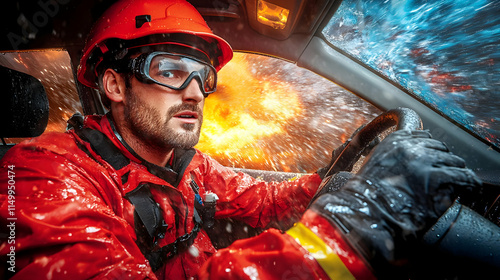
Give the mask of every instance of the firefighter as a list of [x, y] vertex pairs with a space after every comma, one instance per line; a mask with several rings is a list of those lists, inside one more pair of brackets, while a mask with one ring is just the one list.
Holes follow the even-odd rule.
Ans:
[[[102, 101], [110, 111], [104, 116], [75, 116], [69, 121], [71, 129], [64, 133], [48, 133], [12, 148], [1, 161], [1, 216], [8, 221], [7, 185], [9, 167], [16, 167], [16, 194], [15, 279], [35, 278], [74, 279], [189, 279], [198, 275], [203, 278], [244, 277], [274, 278], [297, 275], [301, 278], [335, 277], [330, 268], [342, 263], [352, 275], [370, 275], [380, 267], [389, 266], [405, 259], [395, 248], [406, 248], [442, 212], [424, 200], [430, 195], [441, 194], [439, 204], [448, 201], [453, 193], [440, 191], [442, 185], [473, 184], [475, 177], [462, 165], [463, 161], [453, 156], [424, 132], [399, 131], [390, 142], [381, 146], [358, 176], [350, 180], [340, 192], [324, 194], [306, 210], [321, 183], [324, 170], [287, 182], [266, 183], [224, 167], [208, 156], [192, 148], [198, 141], [203, 115], [204, 98], [216, 90], [217, 72], [232, 58], [232, 49], [226, 41], [213, 34], [194, 7], [182, 0], [122, 0], [111, 6], [96, 23], [87, 40], [78, 70], [78, 80], [84, 85], [99, 89]], [[228, 218], [243, 221], [255, 228], [264, 228], [276, 222], [294, 222], [302, 216], [301, 222], [283, 234], [275, 229], [216, 253], [208, 234], [215, 219]], [[308, 245], [307, 236], [316, 240], [325, 251], [315, 251]], [[12, 246], [5, 241], [0, 247], [0, 254], [7, 255]], [[400, 158], [404, 168], [394, 164], [394, 158]], [[316, 257], [321, 254], [331, 257], [323, 261]], [[382, 169], [392, 176], [379, 177]], [[429, 171], [418, 164], [435, 166]], [[415, 152], [400, 155], [404, 148]], [[374, 229], [381, 234], [372, 235], [369, 229]], [[404, 202], [394, 201], [401, 195]]]
[[100, 89], [101, 97], [110, 112], [103, 116], [73, 117], [70, 121], [71, 129], [64, 133], [51, 132], [15, 146], [2, 158], [0, 178], [2, 191], [0, 214], [4, 222], [8, 219], [7, 187], [9, 166], [15, 166], [16, 186], [16, 229], [15, 244], [1, 243], [0, 254], [6, 256], [15, 245], [15, 279], [47, 278], [60, 279], [116, 278], [188, 279], [194, 276], [205, 261], [216, 252], [207, 232], [214, 219], [227, 218], [242, 221], [255, 228], [264, 228], [273, 223], [299, 220], [322, 181], [318, 174], [304, 176], [292, 182], [267, 183], [225, 167], [192, 147], [197, 143], [202, 123], [204, 98], [215, 91], [218, 71], [232, 58], [232, 49], [226, 41], [213, 34], [197, 10], [184, 0], [123, 0], [112, 5], [96, 23], [88, 37], [77, 73], [78, 79], [83, 85]]

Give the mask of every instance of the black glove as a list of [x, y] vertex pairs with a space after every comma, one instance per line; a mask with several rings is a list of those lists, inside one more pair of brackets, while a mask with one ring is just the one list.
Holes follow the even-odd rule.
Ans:
[[353, 178], [354, 174], [350, 172], [342, 171], [341, 171], [329, 176], [329, 180], [325, 182], [325, 181], [324, 177], [322, 183], [326, 183], [318, 190], [311, 200], [310, 205], [319, 197], [327, 193], [335, 192], [342, 188], [345, 183], [352, 178]]
[[408, 131], [401, 130], [391, 134], [378, 145], [367, 158], [361, 170], [338, 191], [334, 193], [328, 193], [320, 197], [311, 205], [312, 209], [327, 218], [343, 232], [348, 240], [370, 263], [378, 275], [388, 279], [400, 274], [399, 269], [409, 258], [419, 239], [435, 222], [439, 217], [453, 202], [457, 187], [472, 187], [480, 184], [479, 180], [471, 170], [467, 169], [462, 159], [450, 153], [442, 142], [432, 139], [427, 131]]

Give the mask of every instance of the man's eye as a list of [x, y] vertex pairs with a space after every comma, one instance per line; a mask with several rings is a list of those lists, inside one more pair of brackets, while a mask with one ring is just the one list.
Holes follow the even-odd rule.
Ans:
[[157, 74], [163, 78], [174, 78], [175, 76], [174, 72], [172, 71], [161, 71]]

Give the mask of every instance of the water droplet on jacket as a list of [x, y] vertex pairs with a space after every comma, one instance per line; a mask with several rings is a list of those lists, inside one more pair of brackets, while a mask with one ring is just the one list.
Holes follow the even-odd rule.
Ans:
[[254, 266], [243, 267], [243, 271], [251, 280], [255, 280], [259, 279], [259, 275], [257, 270]]
[[188, 251], [193, 257], [197, 257], [199, 256], [199, 252], [198, 248], [194, 247], [195, 246], [190, 246], [188, 250]]

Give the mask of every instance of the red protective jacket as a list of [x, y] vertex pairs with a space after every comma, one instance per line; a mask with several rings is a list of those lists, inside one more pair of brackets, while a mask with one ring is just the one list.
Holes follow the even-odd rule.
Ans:
[[[49, 133], [17, 145], [8, 152], [0, 162], [0, 216], [3, 232], [7, 231], [8, 240], [3, 239], [0, 246], [1, 266], [14, 267], [16, 279], [32, 279], [37, 277], [47, 279], [97, 279], [147, 278], [186, 279], [196, 274], [202, 264], [216, 251], [204, 230], [199, 232], [192, 247], [170, 259], [155, 275], [137, 245], [134, 224], [134, 207], [124, 196], [144, 181], [163, 186], [180, 195], [181, 200], [177, 201], [160, 189], [152, 188], [152, 195], [162, 210], [164, 219], [168, 226], [164, 240], [160, 240], [158, 246], [169, 244], [184, 234], [191, 232], [194, 226], [193, 213], [195, 194], [189, 182], [195, 179], [201, 196], [209, 190], [218, 195], [216, 218], [230, 217], [245, 222], [254, 227], [264, 227], [272, 222], [294, 219], [301, 216], [321, 181], [317, 174], [304, 176], [291, 182], [269, 183], [257, 180], [243, 173], [236, 173], [198, 151], [187, 168], [177, 188], [150, 173], [145, 166], [124, 147], [113, 132], [107, 117], [90, 116], [85, 121], [85, 126], [103, 132], [131, 162], [117, 171], [92, 150], [88, 142], [84, 141], [71, 130], [66, 133]], [[122, 177], [128, 173], [126, 183], [122, 184]], [[7, 263], [13, 259], [16, 264]]]

